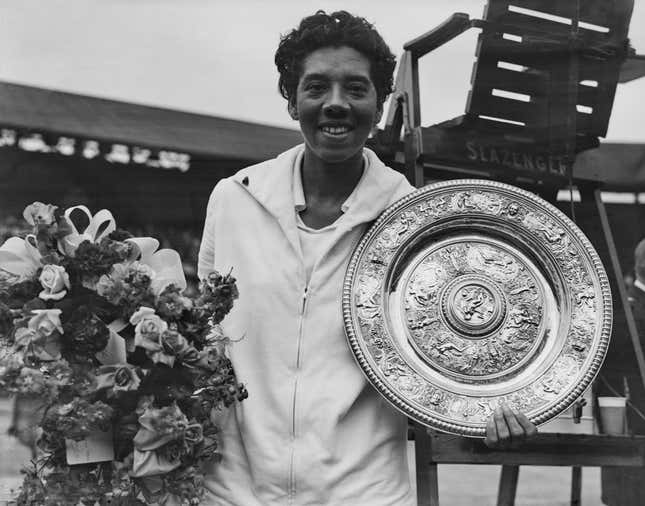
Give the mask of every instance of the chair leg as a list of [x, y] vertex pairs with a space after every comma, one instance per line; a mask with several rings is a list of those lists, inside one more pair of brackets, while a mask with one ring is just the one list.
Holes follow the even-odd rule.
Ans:
[[497, 506], [514, 506], [518, 480], [519, 470], [519, 466], [515, 465], [503, 465], [502, 468], [499, 484], [498, 497]]
[[571, 476], [572, 474], [571, 489], [571, 500], [570, 502], [571, 506], [581, 506], [581, 496], [582, 474], [582, 468], [579, 466], [573, 466]]
[[431, 461], [431, 445], [430, 438], [425, 427], [419, 425], [415, 425], [415, 455], [416, 471], [417, 493], [417, 500], [418, 506], [439, 506], [438, 489], [438, 477], [437, 464]]

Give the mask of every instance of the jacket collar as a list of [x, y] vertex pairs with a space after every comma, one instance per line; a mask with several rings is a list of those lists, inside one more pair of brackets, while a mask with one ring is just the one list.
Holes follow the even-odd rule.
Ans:
[[[283, 225], [295, 227], [294, 197], [292, 181], [294, 164], [299, 155], [304, 149], [304, 143], [283, 153], [276, 158], [242, 170], [232, 177], [240, 184]], [[349, 229], [357, 225], [374, 220], [387, 206], [392, 200], [401, 180], [398, 174], [388, 169], [372, 150], [363, 148], [369, 162], [369, 168], [361, 179], [352, 198], [352, 202], [342, 221], [344, 229]]]

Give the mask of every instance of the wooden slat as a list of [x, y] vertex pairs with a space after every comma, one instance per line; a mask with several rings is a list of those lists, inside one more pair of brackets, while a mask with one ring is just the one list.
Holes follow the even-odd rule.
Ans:
[[459, 463], [516, 465], [583, 466], [645, 466], [645, 437], [563, 434], [541, 434], [527, 441], [517, 449], [499, 450], [487, 448], [482, 440], [464, 438], [436, 433], [431, 435], [431, 459], [437, 463]]
[[526, 33], [540, 32], [557, 36], [565, 37], [569, 35], [571, 29], [570, 25], [545, 19], [539, 18], [516, 12], [506, 11], [495, 19], [496, 23], [513, 26], [521, 30]]
[[581, 58], [580, 72], [579, 73], [580, 81], [587, 80], [594, 80], [598, 82], [598, 87], [594, 89], [582, 86], [578, 87], [579, 99], [579, 103], [583, 103], [594, 107], [594, 116], [592, 129], [595, 135], [603, 137], [606, 135], [620, 71], [620, 66], [617, 60], [599, 61], [592, 58]]
[[578, 133], [582, 133], [591, 135], [595, 135], [593, 125], [594, 127], [593, 115], [577, 112], [576, 119], [576, 130]]
[[[572, 25], [566, 23], [548, 20], [521, 13], [509, 11], [497, 20], [484, 27], [484, 30], [502, 32], [516, 34], [525, 37], [529, 36], [566, 41], [572, 30]], [[605, 45], [609, 43], [616, 43], [616, 38], [613, 32], [605, 33], [587, 29], [581, 27], [577, 36], [580, 43], [585, 46]]]
[[480, 58], [476, 64], [476, 68], [473, 77], [473, 82], [485, 88], [496, 88], [526, 94], [533, 96], [545, 96], [549, 90], [548, 77], [544, 72], [529, 70], [521, 72], [497, 67], [498, 59], [492, 61]]
[[567, 54], [567, 49], [565, 45], [553, 42], [549, 43], [544, 42], [543, 38], [525, 37], [521, 43], [505, 39], [502, 33], [490, 32], [480, 34], [476, 54], [477, 58], [489, 61], [495, 61], [502, 60], [511, 63], [525, 66], [537, 71], [549, 69], [555, 60], [564, 59]]
[[467, 106], [467, 113], [472, 114], [477, 116], [482, 115], [501, 118], [513, 121], [523, 122], [528, 126], [532, 128], [546, 127], [548, 120], [544, 106], [539, 99], [531, 102], [525, 102], [503, 98], [491, 95], [491, 90], [487, 88], [476, 88], [472, 90]]
[[542, 12], [571, 19], [575, 14], [577, 4], [580, 9], [580, 20], [585, 22], [603, 26], [611, 15], [616, 1], [609, 0], [595, 1], [586, 1], [576, 2], [568, 0], [517, 0], [513, 1], [503, 0], [490, 0], [491, 3], [496, 3], [500, 4], [495, 12], [503, 12], [505, 6], [511, 5]]

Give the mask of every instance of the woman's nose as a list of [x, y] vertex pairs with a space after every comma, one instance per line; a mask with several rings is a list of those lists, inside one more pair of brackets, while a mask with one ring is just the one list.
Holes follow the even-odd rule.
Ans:
[[346, 114], [349, 108], [346, 96], [341, 86], [332, 86], [328, 94], [325, 102], [323, 106], [324, 112], [331, 115]]

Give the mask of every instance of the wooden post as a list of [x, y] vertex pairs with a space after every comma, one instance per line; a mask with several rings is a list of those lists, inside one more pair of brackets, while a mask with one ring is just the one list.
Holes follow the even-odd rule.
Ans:
[[414, 423], [415, 447], [416, 478], [417, 488], [417, 496], [418, 506], [439, 506], [438, 489], [438, 475], [437, 464], [431, 460], [432, 456], [431, 443], [430, 437], [427, 432], [428, 429], [420, 424]]
[[497, 506], [514, 506], [515, 502], [516, 493], [519, 474], [519, 465], [503, 465], [502, 467], [499, 485]]
[[573, 466], [571, 476], [572, 476], [571, 489], [571, 495], [570, 506], [581, 506], [581, 495], [582, 473], [582, 468], [579, 466]]

